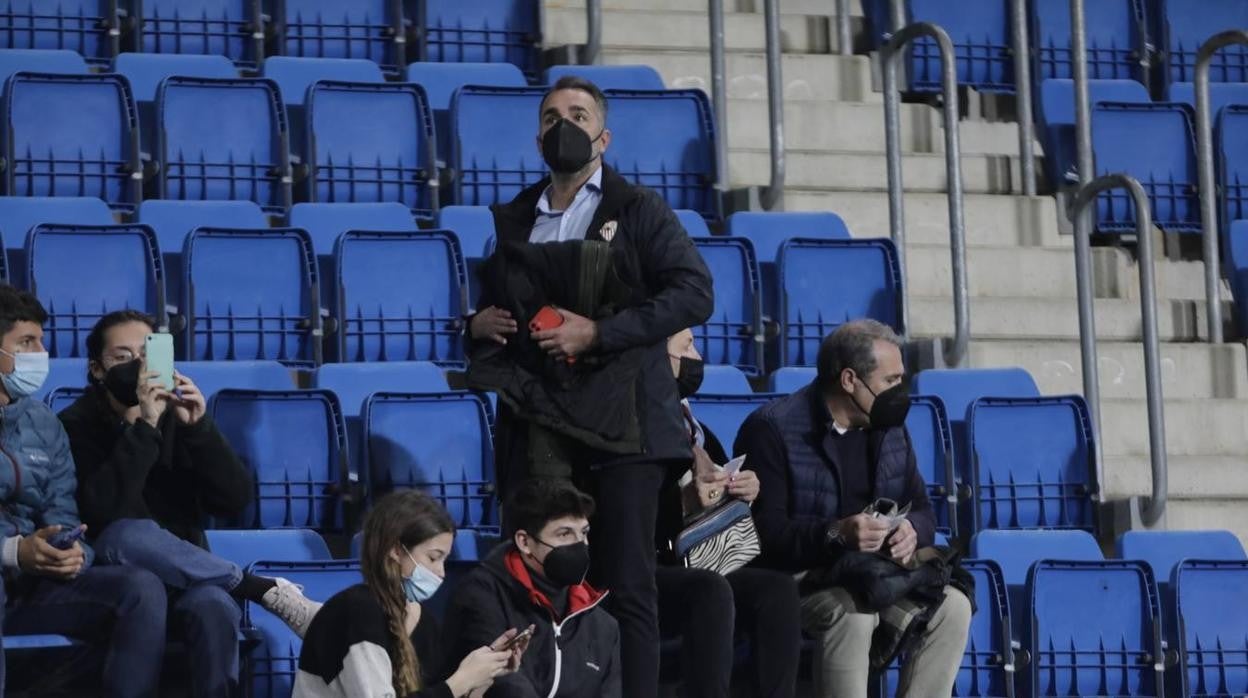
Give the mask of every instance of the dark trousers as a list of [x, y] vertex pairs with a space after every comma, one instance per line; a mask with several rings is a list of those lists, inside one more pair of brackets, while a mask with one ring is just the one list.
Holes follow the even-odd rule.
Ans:
[[[72, 580], [64, 581], [24, 576], [12, 584], [10, 604], [0, 603], [3, 613], [3, 632], [9, 635], [40, 634], [62, 634], [87, 643], [95, 652], [103, 655], [103, 673], [100, 685], [102, 694], [110, 698], [154, 698], [157, 694], [165, 644], [167, 599], [164, 584], [153, 574], [136, 568], [121, 566], [93, 566]], [[3, 659], [0, 655], [0, 695], [3, 695]]]
[[792, 698], [795, 694], [801, 639], [798, 588], [791, 575], [768, 570], [745, 568], [724, 576], [709, 571], [662, 565], [657, 574], [660, 599], [660, 619], [663, 638], [681, 637], [682, 695], [686, 698], [722, 698], [729, 695], [735, 652], [735, 637], [743, 636], [751, 639], [750, 683], [752, 695], [761, 698]]

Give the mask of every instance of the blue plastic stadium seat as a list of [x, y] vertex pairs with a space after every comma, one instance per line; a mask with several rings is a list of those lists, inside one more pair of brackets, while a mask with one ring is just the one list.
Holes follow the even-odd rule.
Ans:
[[471, 62], [455, 63], [415, 62], [407, 66], [405, 81], [421, 85], [425, 90], [433, 115], [438, 138], [438, 159], [445, 164], [451, 156], [450, 138], [451, 130], [450, 111], [453, 95], [461, 86], [474, 85], [497, 87], [526, 87], [527, 83], [525, 76], [518, 67], [509, 63], [487, 63]]
[[165, 80], [159, 88], [156, 108], [160, 130], [156, 148], [160, 166], [159, 187], [161, 199], [212, 200], [251, 200], [270, 211], [284, 212], [291, 203], [291, 169], [287, 144], [288, 134], [285, 114], [275, 82], [262, 79], [213, 80], [209, 79], [172, 77]]
[[341, 237], [336, 252], [338, 279], [340, 356], [342, 361], [429, 361], [454, 366], [463, 366], [462, 318], [466, 312], [464, 293], [468, 275], [456, 237], [445, 231], [423, 231], [418, 233], [384, 233], [348, 232]]
[[[245, 624], [252, 627], [259, 638], [259, 644], [249, 655], [251, 685], [249, 694], [254, 698], [286, 698], [291, 695], [303, 642], [284, 622], [255, 603], [247, 603]], [[247, 569], [254, 575], [284, 578], [302, 587], [303, 593], [312, 600], [326, 603], [334, 594], [363, 581], [358, 561], [319, 561], [315, 562], [257, 562]]]
[[324, 539], [315, 530], [291, 529], [248, 530], [213, 529], [205, 531], [208, 547], [212, 553], [244, 568], [259, 560], [279, 560], [289, 562], [308, 562], [322, 560], [331, 560], [332, 556]]
[[42, 303], [48, 314], [44, 343], [52, 357], [85, 357], [87, 335], [101, 317], [114, 310], [133, 309], [149, 313], [162, 326], [167, 324], [163, 267], [158, 251], [154, 232], [144, 225], [80, 226], [45, 224], [31, 229], [26, 242], [27, 287]]
[[1245, 633], [1248, 623], [1248, 561], [1227, 562], [1186, 560], [1174, 572], [1174, 586], [1177, 598], [1177, 607], [1180, 666], [1174, 670], [1183, 673], [1183, 694], [1195, 698], [1248, 694], [1248, 638]]
[[336, 397], [329, 391], [315, 390], [261, 391], [222, 389], [210, 401], [209, 411], [214, 421], [244, 465], [255, 475], [257, 493], [252, 504], [224, 527], [233, 528], [304, 528], [335, 532], [343, 530], [342, 495], [356, 479], [354, 473], [344, 472], [346, 443], [343, 417]]
[[187, 238], [183, 253], [184, 309], [187, 320], [185, 355], [190, 360], [264, 359], [298, 363], [321, 362], [320, 331], [319, 276], [315, 257], [306, 231], [290, 228], [257, 230], [212, 228], [196, 228]]
[[[1195, 140], [1190, 109], [1184, 105], [1100, 102], [1092, 109], [1092, 141], [1097, 176], [1121, 172], [1134, 176], [1143, 186], [1152, 202], [1152, 223], [1170, 232], [1201, 232], [1200, 209], [1196, 186], [1198, 177], [1195, 156]], [[1125, 189], [1103, 193], [1098, 201], [1097, 231], [1102, 232], [1135, 232], [1134, 205]], [[1141, 141], [1155, 145], [1148, 148], [1139, 148]]]
[[290, 225], [304, 229], [309, 233], [316, 253], [321, 258], [332, 256], [338, 238], [345, 232], [352, 230], [375, 232], [416, 232], [417, 226], [409, 208], [396, 202], [377, 203], [301, 203], [293, 206], [290, 215]]
[[867, 317], [875, 319], [901, 332], [902, 281], [895, 248], [890, 240], [826, 240], [795, 238], [783, 243], [778, 257], [777, 270], [781, 303], [779, 317], [781, 325], [780, 338], [783, 365], [814, 365], [820, 343], [828, 335], [847, 321]]
[[[491, 534], [475, 530], [456, 530], [452, 548], [447, 558], [447, 562], [477, 562], [483, 559], [493, 544], [497, 544], [499, 538]], [[350, 557], [359, 559], [362, 545], [363, 533], [359, 532], [352, 537], [350, 545]], [[449, 563], [446, 568], [448, 573], [444, 585], [453, 579]]]
[[[612, 146], [605, 155], [605, 161], [627, 180], [652, 188], [664, 198], [672, 209], [692, 209], [709, 218], [719, 217], [719, 204], [714, 188], [716, 171], [714, 142], [716, 129], [706, 92], [696, 90], [608, 90], [606, 95], [609, 107], [608, 126], [612, 132]], [[528, 126], [536, 121], [534, 111], [523, 124]]]
[[427, 214], [437, 206], [428, 182], [436, 176], [433, 121], [423, 89], [415, 85], [327, 82], [313, 84], [305, 103], [308, 141], [304, 151], [308, 169], [306, 200], [327, 203], [399, 202], [416, 211]]
[[289, 369], [278, 361], [181, 361], [176, 364], [176, 370], [193, 380], [207, 400], [222, 389], [267, 390], [290, 390], [297, 387]]
[[229, 59], [220, 55], [121, 53], [114, 59], [112, 71], [128, 77], [136, 102], [154, 102], [161, 82], [167, 78], [176, 76], [218, 79], [238, 78], [238, 71]]
[[[482, 0], [466, 3], [455, 0], [404, 0], [408, 13], [424, 31], [424, 41], [418, 46], [422, 60], [442, 63], [477, 62], [508, 63], [518, 66], [528, 77], [536, 77], [538, 69], [538, 54], [542, 39], [540, 12], [538, 4], [521, 0]], [[415, 8], [424, 5], [425, 15], [420, 18]]]
[[[397, 489], [420, 488], [443, 503], [458, 528], [497, 530], [499, 522], [494, 490], [493, 455], [486, 402], [481, 397], [468, 393], [376, 393], [365, 402], [363, 416], [366, 467], [362, 471], [371, 478], [371, 491], [378, 496]], [[423, 429], [412, 429], [413, 424], [425, 425]]]
[[[994, 560], [1000, 566], [1006, 585], [1012, 588], [1025, 586], [1029, 570], [1036, 561], [1045, 559], [1091, 561], [1103, 560], [1103, 554], [1096, 540], [1090, 533], [1080, 530], [990, 530], [976, 532], [971, 541], [970, 554], [972, 558]], [[1017, 613], [1025, 613], [1027, 605], [1017, 607]]]
[[7, 49], [45, 49], [74, 51], [93, 63], [103, 65], [118, 52], [122, 27], [118, 12], [118, 3], [110, 0], [59, 0], [52, 2], [45, 0], [5, 0], [0, 5], [0, 26], [4, 27], [1, 46]]
[[544, 83], [553, 86], [559, 79], [567, 76], [578, 77], [589, 80], [603, 90], [662, 90], [667, 87], [656, 69], [649, 65], [556, 65], [547, 69], [544, 74]]
[[54, 413], [58, 413], [67, 408], [85, 394], [85, 388], [79, 387], [59, 387], [51, 390], [43, 396], [42, 400]]
[[[1138, 0], [1090, 0], [1084, 4], [1087, 68], [1089, 80], [1128, 79], [1146, 83], [1143, 61], [1147, 50], [1141, 42], [1147, 41], [1142, 7]], [[1028, 3], [1031, 19], [1032, 49], [1035, 54], [1034, 80], [1038, 83], [1051, 78], [1073, 79], [1073, 52], [1071, 42], [1071, 13], [1068, 4], [1038, 1]]]
[[374, 61], [360, 58], [317, 58], [287, 56], [271, 56], [265, 59], [261, 67], [261, 76], [272, 80], [278, 84], [284, 102], [288, 108], [305, 104], [308, 88], [317, 81], [361, 82], [385, 82], [385, 77], [380, 68]]
[[317, 369], [314, 380], [316, 387], [333, 391], [338, 397], [344, 413], [349, 419], [360, 416], [365, 401], [371, 394], [379, 392], [430, 393], [449, 392], [449, 388], [443, 369], [434, 363], [415, 361], [395, 361], [389, 362], [325, 364]]
[[[1050, 181], [1058, 185], [1078, 182], [1075, 119], [1075, 95], [1073, 79], [1047, 79], [1040, 83], [1037, 117], [1037, 126], [1043, 142], [1047, 175]], [[1134, 80], [1106, 80], [1089, 80], [1089, 103], [1093, 105], [1106, 101], [1147, 103], [1151, 100], [1145, 86]]]
[[[1239, 0], [1199, 0], [1199, 4], [1183, 0], [1157, 0], [1162, 14], [1162, 48], [1166, 53], [1168, 69], [1164, 74], [1167, 82], [1194, 82], [1196, 57], [1201, 45], [1213, 35], [1228, 29], [1248, 27], [1248, 6]], [[1220, 49], [1212, 58], [1209, 75], [1211, 82], [1248, 82], [1248, 49], [1238, 45], [1230, 45]]]
[[0, 194], [20, 196], [98, 196], [115, 209], [130, 210], [141, 198], [142, 190], [140, 173], [137, 110], [125, 78], [112, 75], [55, 75], [20, 73], [11, 76], [4, 85], [3, 119], [8, 138], [0, 139], [0, 156], [7, 162], [0, 180]]
[[958, 484], [953, 457], [952, 434], [944, 404], [937, 396], [913, 396], [906, 422], [919, 472], [925, 482], [929, 499], [936, 517], [937, 531], [950, 536], [957, 536], [957, 502], [950, 499], [958, 496]]
[[350, 58], [372, 60], [388, 73], [397, 74], [404, 60], [406, 44], [406, 27], [401, 4], [398, 0], [358, 0], [348, 3], [337, 0], [285, 0], [270, 3], [279, 18], [276, 22], [282, 55], [322, 58]]
[[1234, 534], [1227, 530], [1167, 531], [1134, 530], [1125, 532], [1116, 540], [1116, 557], [1123, 559], [1143, 560], [1149, 563], [1160, 585], [1168, 585], [1176, 566], [1185, 559], [1208, 560], [1244, 560], [1248, 559], [1242, 544]]
[[1163, 654], [1159, 595], [1152, 573], [1144, 563], [1116, 561], [1101, 562], [1043, 561], [1033, 567], [1027, 582], [1031, 625], [1028, 641], [1033, 659], [1027, 671], [1032, 696], [1163, 696]]
[[[952, 3], [941, 0], [909, 0], [907, 4], [907, 23], [924, 21], [938, 24], [947, 31], [954, 44], [957, 67], [957, 83], [988, 92], [1014, 92], [1014, 71], [1010, 40], [1008, 3], [997, 0], [962, 0]], [[923, 36], [912, 44], [909, 63], [910, 89], [923, 92], [939, 92], [941, 74], [939, 52], [935, 41]], [[873, 0], [886, 6], [885, 0]]]
[[139, 205], [137, 221], [153, 227], [164, 260], [168, 290], [176, 293], [182, 286], [182, 251], [188, 234], [196, 227], [249, 228], [268, 228], [268, 220], [262, 209], [254, 201], [231, 200], [189, 201], [177, 200], [148, 200]]
[[681, 225], [685, 230], [689, 237], [693, 238], [704, 237], [710, 237], [712, 233], [705, 218], [698, 212], [687, 209], [674, 209], [673, 211]]
[[774, 393], [785, 394], [792, 393], [810, 384], [816, 378], [816, 368], [812, 366], [804, 367], [782, 367], [772, 372], [769, 377], [769, 390]]
[[[538, 129], [537, 116], [545, 89], [525, 88], [493, 88], [466, 86], [456, 92], [452, 100], [450, 119], [451, 162], [457, 178], [453, 186], [453, 202], [463, 205], [485, 205], [510, 201], [526, 186], [536, 183], [549, 172], [534, 142]], [[615, 120], [609, 116], [609, 122], [614, 130]]]
[[748, 239], [721, 237], [694, 238], [694, 243], [706, 264], [713, 280], [715, 309], [705, 324], [692, 328], [696, 345], [708, 364], [722, 364], [736, 367], [751, 375], [756, 375], [761, 371], [762, 364], [754, 337], [760, 332], [761, 310], [760, 276], [752, 245]]
[[848, 227], [840, 216], [832, 212], [737, 212], [727, 217], [726, 230], [728, 235], [749, 238], [753, 243], [760, 262], [765, 265], [776, 263], [782, 243], [791, 238], [801, 238], [843, 240], [852, 239]]
[[1233, 309], [1236, 325], [1241, 336], [1248, 335], [1248, 221], [1236, 220], [1231, 222], [1226, 241], [1227, 252], [1225, 266], [1235, 302]]
[[778, 396], [770, 394], [754, 394], [752, 395], [698, 395], [689, 399], [690, 409], [694, 416], [703, 426], [714, 434], [727, 451], [731, 452], [741, 425], [752, 412]]
[[49, 366], [49, 373], [40, 390], [31, 395], [33, 399], [42, 401], [50, 393], [55, 389], [64, 387], [73, 388], [81, 388], [87, 385], [88, 362], [85, 356], [74, 358], [58, 358], [50, 359]]
[[[1216, 123], [1219, 114], [1224, 107], [1232, 104], [1241, 105], [1248, 105], [1248, 84], [1240, 83], [1210, 83], [1210, 112], [1211, 120]], [[1171, 83], [1168, 88], [1167, 101], [1186, 104], [1192, 107], [1194, 115], [1195, 107], [1195, 88], [1194, 83], [1185, 82], [1181, 83]]]
[[[20, 49], [0, 48], [0, 86], [11, 75], [18, 72], [53, 73], [62, 74], [86, 74], [88, 70], [86, 61], [76, 51], [53, 49]], [[5, 13], [0, 10], [0, 18], [5, 17]]]
[[703, 382], [698, 393], [710, 395], [751, 395], [753, 392], [746, 374], [736, 367], [721, 365], [706, 365]]
[[30, 650], [36, 650], [62, 648], [68, 648], [79, 644], [81, 642], [67, 636], [46, 634], [35, 634], [33, 635], [9, 635], [3, 638], [2, 642], [3, 650], [7, 652]]
[[488, 256], [492, 251], [495, 228], [492, 212], [485, 206], [456, 206], [443, 207], [438, 211], [437, 227], [454, 232], [459, 240], [465, 256], [470, 260], [479, 260]]
[[973, 402], [969, 410], [967, 431], [973, 454], [976, 528], [1073, 528], [1093, 530], [1096, 524], [1095, 448], [1087, 405], [1080, 396], [1035, 398], [982, 398]]
[[1223, 231], [1229, 231], [1232, 222], [1248, 218], [1248, 163], [1248, 109], [1247, 105], [1229, 105], [1222, 110], [1216, 120], [1215, 141], [1219, 186], [1223, 207]]
[[0, 197], [0, 237], [5, 248], [4, 254], [0, 255], [0, 276], [9, 283], [21, 287], [26, 283], [25, 260], [25, 244], [28, 232], [35, 226], [47, 223], [79, 225], [109, 225], [115, 222], [112, 212], [103, 200], [93, 197], [7, 197]]
[[243, 68], [254, 68], [263, 57], [265, 32], [270, 28], [266, 23], [260, 0], [143, 0], [133, 3], [142, 10], [137, 14], [136, 41], [140, 52], [221, 55], [227, 57]]

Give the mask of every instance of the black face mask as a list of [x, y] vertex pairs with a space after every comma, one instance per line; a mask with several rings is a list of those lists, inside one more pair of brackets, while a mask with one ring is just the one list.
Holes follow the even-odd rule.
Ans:
[[591, 139], [588, 133], [567, 119], [561, 119], [547, 130], [542, 139], [542, 154], [546, 163], [555, 174], [572, 174], [578, 172], [594, 159], [593, 144], [603, 134]]
[[701, 387], [704, 377], [704, 360], [685, 357], [680, 357], [678, 373], [676, 379], [680, 398], [684, 399], [693, 396]]
[[[544, 575], [549, 582], [557, 587], [563, 588], [579, 584], [583, 582], [588, 571], [590, 563], [589, 548], [587, 542], [578, 542], [572, 544], [555, 547], [551, 546], [551, 551], [542, 563]], [[542, 545], [548, 545], [539, 540]]]
[[884, 429], [903, 426], [911, 406], [908, 381], [903, 380], [896, 385], [877, 394], [865, 382], [861, 383], [876, 398], [869, 413], [863, 410], [851, 393], [851, 398], [858, 409], [868, 416], [870, 429]]
[[126, 407], [132, 407], [139, 404], [137, 391], [142, 364], [142, 359], [135, 359], [129, 362], [115, 365], [107, 370], [103, 379], [103, 384], [110, 394], [121, 404]]

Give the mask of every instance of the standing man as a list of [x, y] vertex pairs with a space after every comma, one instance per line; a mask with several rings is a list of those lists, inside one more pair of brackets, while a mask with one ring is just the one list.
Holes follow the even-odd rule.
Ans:
[[[601, 161], [611, 142], [606, 98], [593, 82], [568, 76], [551, 87], [539, 106], [537, 143], [551, 175], [520, 193], [511, 203], [492, 206], [498, 244], [596, 241], [622, 251], [631, 261], [631, 272], [624, 280], [640, 300], [598, 321], [559, 308], [561, 325], [531, 334], [531, 340], [556, 361], [578, 356], [604, 363], [629, 350], [640, 355], [640, 368], [631, 390], [642, 435], [639, 454], [615, 455], [589, 449], [574, 462], [572, 478], [598, 502], [590, 579], [611, 591], [607, 604], [620, 625], [624, 696], [657, 696], [659, 656], [657, 609], [655, 531], [660, 492], [668, 467], [688, 467], [693, 456], [666, 350], [667, 338], [684, 328], [703, 324], [713, 310], [712, 283], [704, 262], [666, 202], [654, 191], [630, 184]], [[501, 402], [495, 447], [503, 487], [533, 475], [531, 437], [535, 428]], [[479, 311], [470, 322], [472, 340], [506, 344], [528, 317], [515, 317], [483, 292]]]
[[[885, 555], [904, 565], [913, 564], [916, 549], [934, 544], [935, 519], [904, 422], [911, 402], [897, 334], [881, 323], [867, 319], [845, 323], [822, 342], [817, 359], [817, 376], [810, 385], [761, 407], [746, 419], [738, 434], [734, 453], [748, 455], [745, 468], [756, 470], [761, 486], [753, 512], [762, 547], [761, 564], [778, 570], [801, 573], [831, 568], [844, 557], [858, 552]], [[815, 694], [821, 698], [866, 698], [872, 640], [884, 609], [865, 608], [860, 594], [832, 580], [828, 585], [802, 591], [801, 612], [803, 629], [816, 639]], [[963, 658], [972, 611], [969, 599], [955, 587], [945, 585], [940, 600], [927, 609], [927, 623], [908, 652], [897, 694], [903, 698], [937, 698], [950, 696]], [[910, 511], [891, 533], [889, 520], [863, 513], [878, 498], [889, 498]]]

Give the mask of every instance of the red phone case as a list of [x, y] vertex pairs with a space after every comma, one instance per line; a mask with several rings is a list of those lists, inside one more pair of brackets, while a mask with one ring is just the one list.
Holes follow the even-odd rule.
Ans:
[[563, 325], [563, 316], [552, 306], [544, 306], [538, 312], [529, 322], [529, 328], [531, 332], [538, 332], [555, 328]]

